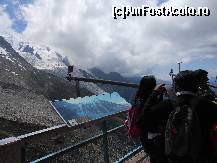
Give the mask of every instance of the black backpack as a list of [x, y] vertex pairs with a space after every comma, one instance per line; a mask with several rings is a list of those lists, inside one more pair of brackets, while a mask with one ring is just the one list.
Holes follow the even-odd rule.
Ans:
[[183, 106], [178, 106], [170, 113], [169, 118], [167, 122], [165, 133], [165, 152], [167, 156], [173, 156], [181, 158], [190, 158], [191, 160], [195, 160], [198, 158], [200, 150], [201, 150], [201, 141], [202, 137], [201, 134], [201, 130], [198, 117], [196, 112], [192, 106], [190, 105], [181, 105]]

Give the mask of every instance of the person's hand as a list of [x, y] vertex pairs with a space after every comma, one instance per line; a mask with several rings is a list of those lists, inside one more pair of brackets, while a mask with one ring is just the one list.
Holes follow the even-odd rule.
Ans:
[[165, 84], [160, 84], [156, 86], [155, 85], [154, 91], [156, 91], [160, 93], [161, 92], [165, 92], [166, 91]]

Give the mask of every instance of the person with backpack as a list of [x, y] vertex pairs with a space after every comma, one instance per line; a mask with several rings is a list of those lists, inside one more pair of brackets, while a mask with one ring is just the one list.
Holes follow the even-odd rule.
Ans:
[[[141, 137], [140, 133], [141, 135], [140, 129], [143, 128], [143, 121], [142, 117], [143, 107], [145, 102], [152, 92], [154, 87], [156, 86], [156, 81], [154, 76], [144, 76], [140, 81], [139, 87], [134, 98], [132, 102], [132, 106], [131, 107], [128, 111], [128, 115], [126, 120], [125, 121], [125, 125], [127, 128], [127, 132], [129, 137], [132, 138], [136, 138]], [[138, 123], [138, 119], [142, 121]]]
[[217, 106], [209, 100], [204, 97], [200, 96], [196, 96], [198, 88], [198, 82], [193, 71], [185, 70], [187, 71], [182, 71], [176, 75], [175, 80], [175, 87], [177, 98], [177, 103], [174, 107], [174, 110], [170, 114], [167, 123], [165, 131], [165, 153], [167, 156], [170, 163], [213, 163], [217, 161], [217, 160], [213, 160], [213, 151], [211, 143], [210, 134], [212, 127], [217, 121]]
[[[197, 83], [198, 87], [197, 96], [199, 97], [200, 101], [200, 103], [196, 105], [202, 106], [203, 104], [204, 108], [208, 107], [209, 108], [214, 108], [212, 109], [206, 110], [207, 111], [206, 112], [202, 114], [206, 114], [208, 118], [206, 119], [207, 127], [202, 127], [205, 129], [207, 129], [205, 137], [209, 138], [208, 139], [206, 146], [207, 150], [204, 151], [210, 156], [207, 157], [212, 157], [212, 161], [215, 162], [217, 162], [217, 124], [215, 118], [216, 118], [215, 113], [216, 108], [217, 104], [217, 100], [216, 98], [217, 96], [214, 91], [210, 89], [209, 84], [208, 73], [207, 71], [202, 69], [199, 69], [194, 71], [196, 80], [197, 80], [198, 84]], [[210, 126], [212, 126], [211, 131], [210, 130]], [[212, 112], [207, 112], [210, 110]], [[212, 118], [213, 114], [215, 116]], [[205, 110], [202, 110], [204, 112]]]

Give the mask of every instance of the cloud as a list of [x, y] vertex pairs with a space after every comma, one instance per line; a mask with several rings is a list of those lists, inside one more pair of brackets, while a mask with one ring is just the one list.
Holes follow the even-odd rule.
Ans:
[[105, 71], [118, 71], [125, 75], [140, 74], [145, 74], [154, 68], [171, 64], [181, 60], [189, 63], [193, 62], [195, 58], [217, 58], [217, 23], [216, 19], [217, 13], [214, 7], [217, 6], [217, 1], [213, 0], [208, 1], [202, 0], [188, 0], [178, 1], [170, 0], [165, 2], [156, 0], [149, 0], [145, 1], [146, 5], [152, 6], [156, 6], [161, 2], [161, 5], [170, 6], [183, 6], [187, 5], [192, 7], [205, 6], [211, 8], [211, 16], [207, 17], [129, 17], [125, 20], [121, 19], [114, 20], [112, 17], [112, 5], [128, 5], [139, 6], [144, 4], [144, 0], [119, 2], [115, 0], [111, 1], [101, 0], [86, 0], [82, 1], [78, 0], [66, 0], [62, 1], [48, 0], [36, 0], [31, 4], [26, 4], [21, 7], [23, 17], [28, 24], [23, 34], [31, 40], [51, 46], [64, 55], [69, 56], [75, 64], [85, 68], [95, 67], [96, 66], [101, 68]]
[[4, 5], [0, 5], [0, 21], [1, 19], [0, 24], [0, 28], [2, 31], [11, 29], [12, 27], [12, 23], [13, 23], [6, 11], [6, 7], [8, 6]]

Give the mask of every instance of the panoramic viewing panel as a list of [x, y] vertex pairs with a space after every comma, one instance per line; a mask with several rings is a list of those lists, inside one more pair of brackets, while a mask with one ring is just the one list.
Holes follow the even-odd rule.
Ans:
[[67, 125], [72, 126], [89, 121], [95, 120], [100, 118], [120, 112], [126, 110], [128, 110], [131, 105], [130, 103], [129, 103], [117, 93], [113, 92], [114, 93], [106, 93], [98, 95], [88, 96], [83, 97], [83, 98], [79, 97], [75, 99], [72, 98], [68, 100], [63, 99], [62, 101], [52, 101], [50, 102], [54, 108], [61, 117], [67, 124]]

